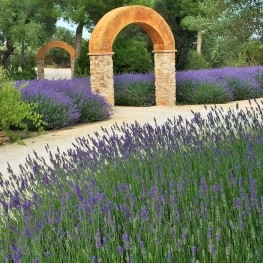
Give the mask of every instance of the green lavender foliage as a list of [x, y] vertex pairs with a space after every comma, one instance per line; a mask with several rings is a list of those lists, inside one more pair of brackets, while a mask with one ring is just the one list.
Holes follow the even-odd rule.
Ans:
[[192, 121], [185, 121], [180, 117], [160, 125], [152, 126], [148, 124], [142, 126], [137, 123], [131, 125], [113, 126], [110, 132], [104, 129], [102, 134], [87, 138], [77, 138], [73, 148], [66, 153], [59, 152], [53, 153], [46, 147], [51, 159], [42, 160], [35, 152], [35, 158], [29, 157], [19, 176], [15, 176], [9, 166], [10, 178], [14, 180], [18, 178], [16, 186], [9, 185], [7, 180], [0, 180], [4, 192], [0, 194], [3, 211], [0, 223], [0, 261], [31, 262], [216, 262], [262, 262], [263, 218], [263, 184], [262, 175], [263, 137], [262, 129], [263, 111], [261, 102], [246, 110], [233, 109], [225, 112], [221, 109], [212, 108], [205, 119], [198, 113], [194, 113]]

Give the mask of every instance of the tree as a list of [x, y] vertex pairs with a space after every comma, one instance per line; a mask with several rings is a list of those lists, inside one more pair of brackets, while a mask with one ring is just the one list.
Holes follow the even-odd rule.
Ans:
[[186, 63], [187, 59], [187, 53], [191, 48], [195, 39], [196, 33], [183, 28], [181, 25], [181, 20], [185, 17], [181, 13], [180, 1], [170, 0], [156, 0], [154, 4], [154, 9], [162, 15], [169, 25], [174, 35], [177, 51], [176, 61], [176, 65], [177, 69], [183, 69]]
[[196, 49], [197, 53], [201, 54], [202, 44], [202, 35], [208, 33], [206, 32], [211, 32], [211, 28], [214, 23], [214, 18], [218, 16], [224, 9], [224, 5], [222, 1], [218, 0], [202, 0], [198, 1], [186, 0], [181, 0], [180, 5], [181, 10], [180, 12], [183, 17], [181, 21], [182, 27], [191, 31], [197, 32]]
[[109, 11], [115, 8], [131, 4], [139, 4], [147, 6], [153, 6], [153, 0], [78, 0], [80, 1], [72, 0], [57, 0], [56, 2], [60, 13], [63, 19], [69, 22], [73, 22], [73, 23], [77, 24], [76, 31], [76, 44], [75, 48], [76, 54], [76, 58], [78, 58], [80, 54], [83, 28], [86, 27], [88, 31], [91, 31], [100, 19]]
[[14, 52], [15, 48], [19, 53], [21, 66], [22, 68], [26, 67], [26, 50], [29, 48], [35, 48], [39, 46], [55, 31], [56, 16], [52, 13], [53, 4], [51, 0], [26, 0], [22, 1], [18, 0], [1, 0], [0, 11], [0, 31], [4, 38], [6, 45], [6, 49], [1, 51], [4, 67], [7, 68], [10, 63], [10, 57]]
[[[197, 33], [197, 50], [200, 54], [202, 45], [205, 45], [205, 51], [204, 55], [209, 61], [212, 66], [222, 66], [228, 63], [232, 60], [231, 65], [236, 63], [236, 65], [243, 65], [245, 62], [241, 46], [243, 46], [254, 38], [258, 38], [262, 35], [263, 21], [263, 9], [262, 0], [201, 0], [199, 1], [185, 0], [180, 1], [181, 12], [184, 17], [181, 22], [182, 27]], [[240, 64], [240, 58], [242, 58], [242, 63]]]
[[75, 34], [76, 39], [75, 44], [76, 58], [78, 58], [80, 54], [82, 34], [84, 26], [86, 26], [88, 30], [89, 29], [91, 22], [91, 21], [86, 11], [87, 5], [88, 5], [90, 1], [84, 0], [77, 1], [73, 0], [57, 0], [57, 6], [61, 17], [66, 21], [75, 23], [77, 26]]

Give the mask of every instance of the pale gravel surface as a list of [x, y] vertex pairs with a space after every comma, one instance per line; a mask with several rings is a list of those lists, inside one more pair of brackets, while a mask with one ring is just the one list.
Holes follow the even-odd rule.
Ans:
[[[25, 163], [27, 155], [34, 156], [33, 151], [37, 152], [38, 156], [43, 156], [46, 160], [48, 156], [44, 147], [49, 144], [51, 152], [55, 152], [58, 146], [61, 151], [65, 151], [71, 147], [77, 137], [84, 137], [88, 135], [94, 135], [95, 131], [102, 135], [101, 127], [106, 128], [109, 132], [112, 125], [116, 123], [120, 126], [123, 122], [131, 124], [136, 121], [142, 124], [149, 123], [154, 125], [154, 117], [159, 125], [163, 123], [169, 118], [172, 119], [176, 118], [180, 115], [184, 118], [191, 120], [194, 117], [191, 111], [200, 112], [202, 116], [206, 117], [207, 113], [210, 111], [210, 107], [206, 110], [203, 105], [193, 106], [178, 106], [168, 107], [160, 106], [139, 108], [141, 107], [115, 107], [113, 117], [108, 121], [79, 125], [55, 131], [50, 131], [33, 138], [25, 139], [25, 145], [19, 145], [15, 143], [0, 146], [0, 172], [6, 176], [7, 176], [7, 164], [9, 162], [15, 173], [19, 173], [19, 164]], [[219, 105], [226, 111], [230, 108], [236, 109], [236, 102]], [[249, 102], [247, 101], [241, 101], [239, 104], [240, 108], [250, 107]], [[252, 106], [257, 106], [252, 100]]]
[[70, 79], [71, 77], [71, 69], [69, 68], [45, 68], [44, 71], [44, 75], [46, 79]]

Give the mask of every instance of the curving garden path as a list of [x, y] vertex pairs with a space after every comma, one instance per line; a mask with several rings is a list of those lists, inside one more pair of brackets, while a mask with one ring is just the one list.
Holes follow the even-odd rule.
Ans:
[[[141, 124], [149, 123], [153, 125], [155, 124], [154, 117], [159, 125], [163, 123], [169, 118], [172, 120], [180, 115], [184, 118], [189, 120], [193, 118], [193, 114], [192, 111], [201, 113], [201, 115], [205, 118], [212, 107], [205, 108], [201, 105], [197, 105], [191, 106], [187, 105], [185, 106], [180, 106], [168, 107], [164, 106], [146, 107], [115, 107], [114, 114], [110, 120], [88, 124], [83, 124], [66, 128], [59, 130], [46, 132], [36, 137], [25, 139], [25, 145], [18, 145], [17, 143], [7, 144], [0, 147], [0, 172], [6, 176], [8, 175], [7, 170], [7, 164], [9, 162], [15, 173], [19, 173], [19, 164], [25, 163], [27, 155], [34, 156], [33, 151], [34, 151], [41, 157], [48, 159], [48, 155], [45, 149], [45, 145], [49, 144], [50, 150], [54, 153], [59, 146], [60, 151], [65, 151], [71, 147], [77, 137], [84, 137], [88, 135], [92, 136], [97, 132], [101, 135], [103, 132], [101, 127], [106, 128], [110, 132], [110, 128], [116, 123], [120, 126], [124, 123], [134, 124], [136, 121]], [[239, 101], [239, 108], [252, 107], [256, 107], [256, 103], [252, 100], [250, 106], [249, 101]], [[225, 112], [230, 108], [235, 110], [237, 102], [232, 102], [232, 103], [217, 105], [218, 107], [222, 107]], [[262, 99], [258, 99], [259, 102]]]

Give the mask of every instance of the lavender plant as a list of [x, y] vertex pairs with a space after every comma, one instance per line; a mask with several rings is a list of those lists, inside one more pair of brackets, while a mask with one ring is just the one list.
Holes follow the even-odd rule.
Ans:
[[[55, 80], [51, 81], [47, 80], [30, 81], [26, 87], [22, 91], [22, 100], [29, 102], [36, 102], [38, 105], [37, 112], [43, 116], [44, 121], [48, 123], [46, 129], [55, 129], [81, 122], [88, 122], [101, 121], [109, 118], [112, 113], [112, 108], [102, 97], [91, 92], [89, 85], [89, 80], [86, 78], [78, 78], [80, 79], [66, 80]], [[17, 82], [18, 85], [25, 82]]]
[[151, 106], [155, 105], [155, 93], [154, 78], [153, 74], [125, 74], [121, 75], [117, 75], [115, 78], [115, 104], [123, 106]]
[[[231, 101], [257, 98], [261, 97], [263, 92], [262, 85], [263, 67], [245, 67], [243, 68], [228, 68], [212, 69], [198, 70], [180, 71], [176, 73], [177, 86], [176, 87], [176, 93], [177, 103], [182, 104], [204, 104], [225, 103]], [[123, 75], [117, 75], [115, 78], [115, 97], [116, 105], [129, 106], [147, 106], [155, 104], [154, 74], [125, 74]]]
[[212, 108], [205, 119], [200, 114], [193, 112], [193, 118], [190, 122], [180, 117], [160, 125], [152, 126], [148, 124], [141, 126], [137, 123], [131, 125], [113, 126], [111, 132], [103, 129], [104, 134], [86, 138], [77, 138], [73, 148], [64, 153], [58, 150], [55, 154], [46, 148], [50, 156], [49, 160], [41, 159], [36, 152], [34, 158], [28, 157], [26, 164], [20, 166], [21, 171], [20, 175], [15, 175], [9, 166], [10, 181], [0, 176], [2, 213], [0, 223], [0, 261], [5, 262], [262, 262], [263, 218], [263, 184], [261, 167], [263, 148], [263, 117], [262, 100], [252, 107], [241, 110], [237, 109], [224, 112], [222, 108]]
[[262, 67], [245, 67], [243, 68], [229, 68], [201, 70], [195, 70], [180, 72], [177, 73], [177, 100], [179, 103], [190, 104], [219, 103], [223, 103], [228, 101], [258, 98], [262, 96], [263, 91], [260, 87], [260, 81], [262, 74]]

